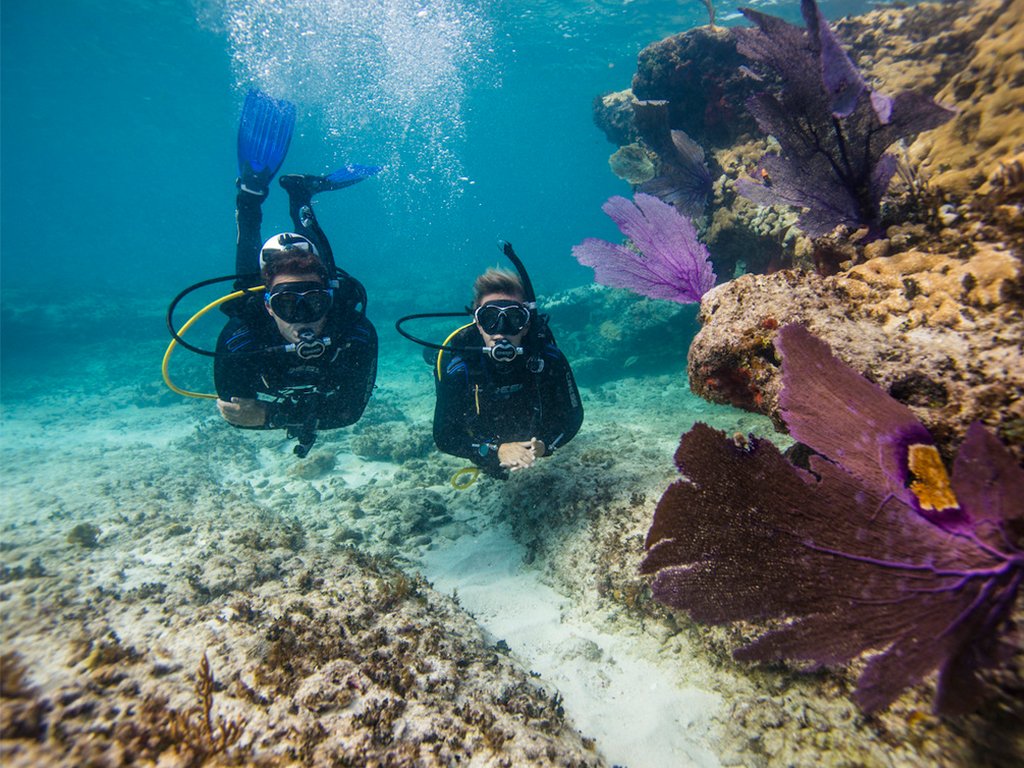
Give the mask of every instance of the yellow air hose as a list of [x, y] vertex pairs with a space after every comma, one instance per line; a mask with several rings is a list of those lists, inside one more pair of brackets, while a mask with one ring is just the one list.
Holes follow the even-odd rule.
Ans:
[[[474, 325], [474, 322], [470, 322], [456, 329], [446, 338], [442, 344], [442, 346], [447, 346], [451, 339], [461, 331]], [[437, 379], [440, 380], [441, 376], [441, 364], [443, 352], [447, 350], [438, 350], [436, 361], [436, 371]]]
[[461, 469], [454, 473], [450, 480], [451, 486], [456, 490], [462, 491], [467, 489], [475, 483], [480, 473], [480, 469], [475, 466], [469, 466]]
[[[179, 388], [171, 380], [169, 374], [169, 362], [171, 354], [178, 344], [177, 339], [172, 339], [163, 357], [162, 364], [162, 374], [164, 382], [171, 390], [180, 395], [188, 397], [206, 399], [217, 399], [218, 395], [214, 394], [193, 392]], [[178, 336], [183, 336], [186, 331], [201, 317], [209, 311], [227, 302], [246, 294], [264, 290], [262, 285], [233, 292], [210, 303], [195, 313], [181, 328], [178, 332]]]

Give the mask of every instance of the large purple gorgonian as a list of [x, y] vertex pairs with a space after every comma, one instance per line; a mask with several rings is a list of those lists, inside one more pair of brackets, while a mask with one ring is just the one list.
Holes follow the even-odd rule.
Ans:
[[782, 622], [733, 654], [737, 659], [757, 661], [788, 659], [828, 666], [845, 663], [872, 651], [852, 697], [868, 713], [888, 706], [902, 691], [939, 669], [934, 711], [948, 715], [972, 711], [988, 691], [981, 673], [1005, 663], [1013, 651], [1013, 612], [1024, 576], [1024, 472], [1007, 449], [978, 422], [969, 428], [949, 476], [930, 435], [908, 409], [836, 358], [826, 344], [797, 324], [782, 327], [775, 344], [782, 357], [783, 387], [779, 406], [792, 435], [814, 451], [807, 471], [791, 464], [769, 441], [755, 440], [740, 444], [702, 423], [683, 436], [675, 459], [687, 479], [672, 484], [660, 500], [647, 539], [643, 573], [654, 573], [654, 598], [708, 623], [776, 619]]
[[782, 152], [762, 157], [756, 180], [742, 179], [736, 183], [741, 194], [762, 205], [784, 204], [803, 209], [798, 225], [812, 238], [827, 234], [837, 226], [867, 227], [870, 240], [882, 235], [880, 203], [896, 168], [896, 157], [885, 152], [896, 141], [942, 125], [955, 114], [925, 96], [908, 91], [891, 98], [869, 88], [857, 68], [844, 51], [813, 0], [801, 0], [806, 31], [775, 17], [747, 8], [740, 10], [757, 28], [736, 29], [737, 51], [772, 75], [779, 86], [751, 97], [746, 104], [763, 131], [777, 139]]
[[595, 281], [605, 285], [627, 289], [651, 298], [687, 303], [697, 302], [715, 283], [715, 276], [707, 249], [699, 240], [692, 222], [668, 204], [651, 195], [637, 193], [632, 201], [618, 196], [610, 198], [601, 208], [613, 220], [635, 249], [594, 238], [587, 238], [571, 250], [580, 264], [595, 268]]

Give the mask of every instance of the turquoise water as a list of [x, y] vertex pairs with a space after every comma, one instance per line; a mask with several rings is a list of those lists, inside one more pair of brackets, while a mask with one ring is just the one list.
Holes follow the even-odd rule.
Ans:
[[[727, 700], [734, 681], [722, 667], [693, 673], [693, 690], [635, 682], [661, 673], [630, 664], [635, 646], [670, 669], [691, 656], [682, 632], [669, 643], [641, 635], [630, 616], [594, 611], [595, 593], [636, 579], [614, 572], [605, 584], [560, 584], [557, 595], [529, 564], [565, 553], [584, 559], [601, 556], [587, 537], [589, 517], [618, 516], [637, 530], [621, 540], [618, 552], [639, 551], [648, 520], [635, 521], [677, 474], [670, 460], [679, 436], [698, 418], [728, 432], [771, 434], [767, 419], [703, 402], [686, 389], [687, 331], [665, 340], [674, 368], [655, 372], [624, 368], [620, 380], [581, 384], [588, 418], [563, 463], [518, 485], [482, 481], [468, 493], [455, 493], [446, 482], [459, 463], [434, 451], [428, 434], [434, 393], [418, 349], [399, 337], [392, 325], [401, 314], [462, 308], [475, 274], [503, 261], [495, 242], [509, 239], [527, 264], [541, 298], [592, 282], [569, 251], [585, 237], [621, 238], [600, 204], [630, 188], [607, 168], [612, 146], [592, 121], [594, 97], [629, 87], [639, 51], [649, 43], [708, 21], [700, 0], [276, 0], [64, 0], [56, 6], [19, 1], [2, 5], [0, 145], [0, 363], [4, 550], [19, 568], [40, 559], [54, 585], [39, 588], [39, 605], [63, 589], [68, 605], [88, 604], [82, 624], [98, 634], [102, 618], [142, 648], [177, 644], [168, 653], [185, 672], [161, 684], [188, 692], [205, 631], [151, 629], [141, 617], [162, 610], [201, 617], [195, 573], [247, 595], [264, 582], [223, 577], [226, 565], [206, 566], [211, 553], [237, 558], [240, 569], [269, 556], [238, 543], [238, 530], [304, 525], [311, 542], [303, 557], [361, 549], [373, 554], [421, 546], [437, 588], [463, 594], [464, 605], [522, 658], [567, 691], [602, 679], [579, 659], [617, 671], [607, 690], [585, 691], [566, 708], [611, 760], [629, 758], [633, 739], [646, 741], [630, 765], [718, 764], [710, 749], [711, 691]], [[346, 162], [381, 164], [380, 176], [317, 200], [319, 216], [341, 265], [365, 282], [380, 339], [381, 375], [366, 418], [355, 428], [322, 433], [317, 451], [330, 462], [323, 474], [304, 474], [282, 434], [240, 432], [223, 424], [208, 401], [184, 400], [163, 386], [158, 366], [168, 339], [163, 317], [171, 297], [191, 283], [234, 271], [235, 128], [245, 91], [252, 85], [297, 104], [300, 118], [284, 172], [325, 172]], [[79, 625], [34, 615], [35, 597], [13, 580], [18, 648], [43, 680], [48, 655], [64, 665], [64, 636]], [[548, 624], [533, 626], [508, 609], [509, 595], [486, 592], [501, 576], [524, 603], [543, 603], [541, 591], [551, 592]], [[209, 360], [178, 351], [172, 368], [176, 382], [203, 391], [213, 386]], [[67, 536], [70, 526], [95, 519], [102, 531], [102, 547], [81, 553]], [[290, 228], [284, 195], [275, 185], [265, 209], [264, 234]], [[134, 614], [118, 597], [156, 584], [169, 592]], [[553, 628], [588, 639], [552, 654], [539, 638]], [[829, 19], [869, 8], [867, 0], [820, 2]], [[193, 332], [193, 341], [209, 348], [223, 319], [216, 313]], [[748, 3], [796, 20], [800, 2]], [[415, 502], [443, 499], [446, 523], [435, 523]], [[623, 636], [610, 641], [584, 622], [592, 613]], [[178, 319], [219, 294], [214, 287], [189, 299]], [[718, 23], [737, 24], [736, 3], [719, 3]], [[291, 593], [291, 565], [266, 579]], [[468, 589], [452, 551], [474, 561]], [[649, 710], [651, 734], [635, 732], [632, 719]], [[558, 327], [565, 348], [581, 329]], [[216, 661], [218, 678], [228, 679], [226, 652]]]
[[[599, 207], [610, 195], [628, 193], [627, 185], [609, 172], [606, 159], [614, 148], [591, 122], [591, 102], [596, 95], [630, 86], [637, 52], [650, 41], [707, 21], [704, 6], [696, 1], [519, 2], [455, 0], [327, 0], [281, 3], [229, 0], [187, 2], [66, 0], [55, 8], [22, 2], [4, 4], [2, 12], [2, 262], [4, 378], [46, 360], [60, 341], [132, 343], [164, 335], [159, 312], [179, 289], [199, 279], [232, 272], [235, 125], [244, 91], [252, 84], [299, 103], [299, 125], [284, 171], [321, 172], [348, 161], [385, 165], [380, 177], [320, 201], [320, 216], [343, 265], [367, 282], [372, 316], [382, 328], [407, 311], [461, 307], [468, 283], [482, 267], [501, 261], [494, 242], [501, 237], [514, 242], [542, 295], [589, 282], [591, 275], [570, 257], [571, 246], [587, 236], [615, 238], [616, 232]], [[284, 195], [278, 190], [265, 207], [265, 232], [288, 226]], [[122, 316], [101, 321], [71, 306], [85, 295]], [[718, 21], [734, 24], [735, 6], [718, 7]], [[822, 4], [829, 15], [850, 10], [849, 4]], [[791, 3], [780, 11], [793, 17], [799, 6]], [[415, 276], [416, 291], [399, 290]], [[398, 340], [385, 330], [383, 347]]]

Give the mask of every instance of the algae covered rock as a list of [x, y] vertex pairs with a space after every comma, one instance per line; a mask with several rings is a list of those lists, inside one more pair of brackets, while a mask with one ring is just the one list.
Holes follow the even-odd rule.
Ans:
[[756, 131], [756, 125], [744, 103], [758, 83], [745, 75], [746, 60], [737, 52], [735, 38], [728, 28], [717, 27], [697, 27], [649, 45], [639, 53], [636, 73], [632, 83], [632, 92], [637, 100], [664, 100], [668, 102], [670, 128], [684, 130], [694, 141], [714, 147], [728, 146], [744, 134]]
[[369, 424], [357, 426], [351, 444], [352, 452], [362, 458], [381, 461], [390, 461], [398, 464], [402, 464], [414, 459], [421, 459], [427, 457], [433, 449], [432, 433], [427, 425], [410, 423], [402, 421], [393, 421], [381, 424]]
[[594, 284], [560, 293], [544, 302], [544, 311], [550, 313], [559, 346], [571, 362], [576, 379], [585, 387], [620, 378], [669, 371], [681, 371], [685, 365], [681, 348], [671, 343], [672, 339], [691, 338], [697, 329], [694, 305], [680, 305], [673, 302], [647, 299], [625, 290], [608, 288]]
[[789, 270], [770, 275], [746, 275], [712, 290], [703, 298], [699, 317], [704, 326], [690, 346], [688, 370], [692, 389], [702, 397], [770, 415], [781, 428], [777, 402], [780, 380], [773, 342], [777, 328], [798, 321], [830, 344], [840, 358], [910, 407], [943, 447], [961, 442], [969, 424], [977, 419], [992, 427], [1019, 456], [1024, 455], [1020, 426], [1024, 421], [1024, 324], [1020, 303], [1021, 262], [994, 244], [982, 244], [969, 257], [913, 251], [872, 260], [830, 278]]
[[89, 549], [99, 547], [98, 537], [101, 532], [98, 527], [90, 523], [79, 523], [70, 530], [67, 535], [67, 539], [68, 543]]

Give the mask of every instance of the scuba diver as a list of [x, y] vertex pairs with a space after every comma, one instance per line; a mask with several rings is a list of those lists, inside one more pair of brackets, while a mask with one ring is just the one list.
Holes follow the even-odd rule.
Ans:
[[576, 435], [583, 421], [583, 407], [570, 365], [556, 345], [545, 316], [538, 314], [534, 291], [522, 264], [509, 243], [502, 243], [503, 251], [520, 273], [490, 268], [475, 280], [471, 313], [474, 321], [456, 330], [439, 346], [414, 337], [402, 329], [402, 323], [415, 318], [457, 316], [464, 313], [436, 313], [406, 316], [395, 325], [402, 335], [419, 344], [439, 350], [434, 365], [436, 396], [433, 435], [439, 451], [471, 460], [482, 472], [500, 478], [535, 465], [537, 458], [550, 455]]
[[[348, 187], [379, 171], [379, 167], [348, 165], [326, 176], [291, 174], [278, 179], [288, 195], [294, 229], [261, 241], [262, 204], [288, 150], [295, 119], [295, 105], [251, 90], [245, 101], [238, 134], [239, 173], [236, 202], [237, 235], [235, 275], [202, 282], [178, 295], [168, 312], [168, 324], [175, 341], [196, 352], [213, 356], [217, 406], [222, 417], [235, 427], [250, 429], [286, 429], [289, 438], [298, 440], [293, 452], [300, 457], [307, 456], [319, 430], [349, 426], [360, 419], [375, 385], [377, 362], [377, 334], [366, 314], [366, 293], [360, 282], [335, 265], [331, 247], [314, 214], [311, 201], [315, 194]], [[229, 317], [213, 353], [188, 345], [174, 329], [171, 314], [178, 301], [191, 290], [210, 283], [234, 278], [235, 292], [201, 311], [218, 304]], [[178, 389], [182, 394], [207, 397]]]

